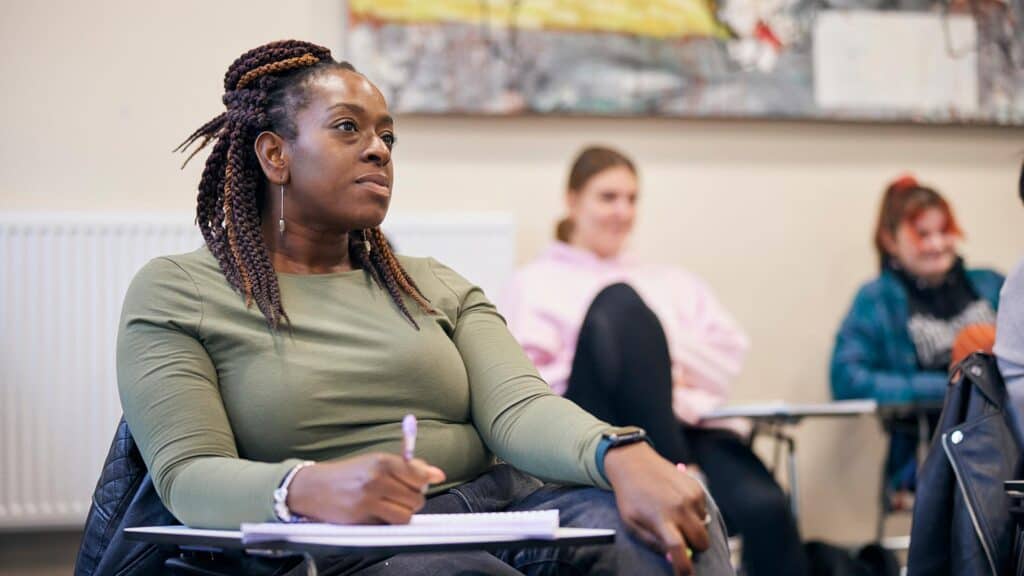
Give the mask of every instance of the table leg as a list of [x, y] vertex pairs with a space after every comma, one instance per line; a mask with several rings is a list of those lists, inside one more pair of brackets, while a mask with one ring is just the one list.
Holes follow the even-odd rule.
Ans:
[[789, 482], [789, 496], [792, 515], [797, 521], [799, 517], [799, 494], [794, 440], [791, 436], [783, 435], [781, 439], [786, 445], [788, 452], [788, 469], [787, 473]]
[[786, 450], [786, 473], [789, 484], [788, 495], [791, 509], [794, 519], [798, 519], [799, 507], [798, 499], [799, 495], [799, 484], [798, 480], [795, 450], [795, 439], [790, 435], [785, 433], [784, 424], [770, 426], [770, 435], [775, 442], [772, 468], [771, 471], [773, 475], [777, 475], [782, 451]]
[[922, 412], [917, 413], [918, 435], [917, 462], [918, 470], [922, 466], [929, 450], [930, 442], [929, 427], [930, 429], [928, 415]]
[[775, 441], [772, 465], [771, 471], [773, 475], [777, 474], [780, 467], [781, 453], [783, 446], [783, 436], [781, 427], [773, 426], [770, 429], [770, 434]]

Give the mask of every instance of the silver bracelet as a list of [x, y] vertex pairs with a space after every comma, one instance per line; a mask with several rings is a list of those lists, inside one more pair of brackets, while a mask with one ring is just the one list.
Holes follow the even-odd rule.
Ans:
[[276, 518], [281, 522], [288, 523], [302, 522], [306, 518], [292, 513], [287, 505], [287, 499], [290, 485], [298, 471], [304, 468], [316, 464], [312, 461], [304, 461], [293, 467], [286, 475], [278, 487], [273, 493], [273, 507]]

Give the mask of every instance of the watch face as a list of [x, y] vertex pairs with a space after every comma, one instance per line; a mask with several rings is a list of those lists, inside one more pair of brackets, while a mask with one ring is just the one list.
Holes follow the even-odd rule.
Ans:
[[622, 445], [636, 442], [644, 440], [646, 437], [646, 432], [642, 430], [635, 430], [619, 434], [614, 433], [606, 435], [612, 446]]

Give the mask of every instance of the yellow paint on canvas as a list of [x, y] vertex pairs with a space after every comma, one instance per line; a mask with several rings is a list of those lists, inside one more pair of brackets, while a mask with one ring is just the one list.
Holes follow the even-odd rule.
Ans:
[[513, 24], [522, 29], [544, 29], [589, 32], [612, 32], [659, 38], [679, 38], [691, 36], [707, 36], [726, 37], [726, 33], [715, 17], [708, 0], [522, 0], [518, 2], [514, 0], [349, 0], [350, 13], [356, 18], [405, 23], [431, 23], [450, 22], [501, 27]]

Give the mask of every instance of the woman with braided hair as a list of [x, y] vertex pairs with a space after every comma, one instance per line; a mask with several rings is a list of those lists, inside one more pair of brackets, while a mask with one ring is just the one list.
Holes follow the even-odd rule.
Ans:
[[[194, 253], [156, 258], [138, 273], [126, 296], [118, 338], [118, 384], [124, 412], [163, 502], [178, 519], [189, 526], [237, 529], [240, 523], [304, 518], [334, 523], [406, 523], [413, 513], [480, 512], [558, 508], [563, 525], [618, 528], [614, 546], [378, 558], [332, 558], [321, 561], [331, 573], [390, 574], [479, 573], [495, 574], [548, 573], [572, 566], [576, 573], [730, 573], [727, 547], [718, 510], [695, 481], [655, 454], [636, 429], [611, 427], [549, 391], [480, 289], [434, 259], [395, 256], [379, 230], [392, 195], [395, 123], [379, 90], [350, 65], [334, 61], [327, 49], [303, 42], [282, 40], [250, 50], [233, 63], [225, 76], [225, 111], [192, 134], [181, 147], [213, 145], [198, 187], [197, 220], [206, 244]], [[419, 417], [418, 458], [400, 458], [403, 415]]]

